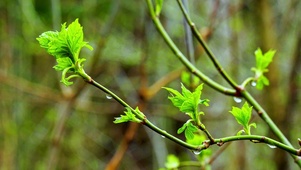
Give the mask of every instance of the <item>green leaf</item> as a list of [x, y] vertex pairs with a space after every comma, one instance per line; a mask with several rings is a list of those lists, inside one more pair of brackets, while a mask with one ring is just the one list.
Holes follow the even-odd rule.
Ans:
[[252, 106], [249, 106], [247, 102], [245, 102], [241, 109], [236, 107], [232, 107], [232, 111], [230, 111], [235, 118], [238, 123], [243, 126], [245, 133], [249, 135], [250, 133], [250, 126], [254, 126], [256, 127], [255, 123], [251, 123], [253, 124], [249, 125], [250, 118], [251, 120], [252, 110]]
[[184, 132], [185, 128], [186, 130], [187, 124], [188, 123], [186, 123], [182, 125], [182, 127], [177, 130], [177, 133], [180, 134], [183, 132]]
[[[62, 72], [62, 75], [61, 82], [67, 86], [69, 86], [73, 84], [74, 83], [69, 81], [71, 77], [69, 75], [70, 78], [67, 79], [66, 76], [67, 78], [67, 73], [71, 70], [73, 69], [72, 65], [71, 67], [64, 68]], [[59, 69], [61, 68], [56, 68]]]
[[179, 134], [183, 132], [183, 130], [186, 138], [187, 139], [189, 139], [190, 140], [194, 138], [194, 133], [198, 131], [198, 129], [193, 123], [192, 125], [191, 119], [189, 120], [184, 124], [183, 125], [182, 127], [178, 129], [177, 133]]
[[[57, 64], [53, 68], [58, 71], [62, 71], [62, 77], [61, 81], [66, 85], [70, 85], [73, 83], [68, 81], [72, 78], [81, 76], [85, 79], [90, 77], [84, 72], [82, 63], [86, 59], [79, 59], [79, 55], [81, 48], [86, 47], [91, 50], [93, 49], [87, 42], [83, 41], [83, 30], [81, 25], [79, 23], [77, 18], [75, 21], [71, 23], [67, 28], [66, 23], [62, 24], [60, 32], [56, 31], [48, 31], [41, 34], [37, 39], [41, 47], [46, 49], [48, 53], [56, 58]], [[68, 78], [66, 73], [72, 73]]]
[[241, 130], [235, 135], [239, 136], [243, 134], [244, 132], [245, 134], [245, 130]]
[[273, 58], [276, 52], [275, 50], [270, 50], [264, 54], [262, 52], [260, 48], [258, 48], [255, 52], [256, 63], [256, 67], [253, 67], [251, 70], [255, 72], [254, 80], [258, 82], [257, 83], [256, 88], [260, 90], [263, 89], [264, 86], [268, 86], [269, 85], [269, 81], [263, 74], [267, 72], [268, 72], [268, 70], [267, 68], [272, 61]]
[[58, 64], [53, 67], [53, 68], [58, 71], [62, 71], [66, 68], [69, 67], [73, 67], [73, 64], [71, 59], [70, 58], [66, 58], [67, 57], [63, 58], [60, 58], [56, 59], [57, 63]]
[[142, 121], [135, 117], [137, 116], [133, 113], [132, 114], [132, 110], [130, 108], [126, 107], [126, 111], [124, 111], [125, 115], [121, 115], [120, 117], [116, 117], [114, 121], [114, 123], [122, 123], [131, 121], [132, 122], [141, 123]]
[[185, 131], [185, 135], [186, 139], [193, 139], [194, 137], [194, 133], [198, 131], [198, 128], [191, 123], [189, 123], [186, 128]]
[[58, 32], [51, 31], [47, 31], [47, 32], [42, 33], [37, 39], [40, 44], [41, 47], [46, 49], [49, 52], [48, 50], [51, 44], [50, 43], [56, 39], [58, 38]]
[[269, 84], [269, 80], [267, 79], [268, 78], [263, 75], [261, 75], [257, 80], [256, 88], [259, 90], [262, 90], [264, 86], [268, 86]]
[[182, 94], [176, 90], [175, 90], [171, 88], [167, 88], [165, 87], [166, 90], [170, 92], [172, 96], [169, 96], [168, 99], [170, 99], [172, 102], [174, 106], [178, 107], [180, 111], [185, 113], [191, 117], [196, 123], [198, 118], [197, 116], [200, 115], [198, 111], [198, 107], [200, 104], [204, 104], [206, 106], [210, 105], [208, 104], [209, 100], [208, 99], [202, 100], [201, 99], [200, 100], [203, 87], [203, 84], [199, 85], [195, 90], [196, 91], [192, 92], [186, 88], [183, 84], [181, 84]]
[[48, 31], [41, 34], [37, 39], [39, 42], [41, 47], [46, 49], [48, 53], [52, 55], [56, 58], [69, 57], [73, 62], [74, 63], [77, 61], [79, 53], [82, 47], [86, 47], [91, 50], [93, 49], [87, 42], [83, 41], [83, 30], [81, 25], [79, 23], [77, 18], [74, 22], [72, 22], [66, 29], [66, 23], [62, 24], [60, 32], [55, 31]]
[[276, 51], [274, 50], [270, 50], [264, 54], [262, 54], [262, 52], [260, 48], [259, 48], [255, 51], [256, 61], [256, 68], [257, 68], [263, 71], [264, 70], [265, 70], [272, 61], [273, 57], [274, 56]]
[[172, 154], [169, 154], [167, 157], [167, 161], [165, 163], [165, 167], [168, 169], [175, 169], [179, 167], [180, 163], [179, 158]]
[[163, 0], [156, 0], [155, 12], [158, 17], [162, 9], [163, 4]]
[[203, 135], [197, 134], [195, 134], [193, 139], [186, 139], [186, 142], [192, 145], [201, 145], [206, 139], [207, 138]]

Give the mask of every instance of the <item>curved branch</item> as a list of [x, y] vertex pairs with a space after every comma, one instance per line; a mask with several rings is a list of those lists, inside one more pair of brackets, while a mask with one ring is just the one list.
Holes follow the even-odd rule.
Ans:
[[221, 146], [225, 143], [241, 140], [249, 140], [258, 143], [265, 143], [286, 151], [290, 153], [295, 157], [297, 156], [301, 156], [301, 149], [297, 149], [293, 148], [290, 144], [284, 144], [277, 141], [273, 139], [263, 136], [251, 135], [235, 136], [231, 136], [218, 139], [207, 140], [205, 141], [200, 145], [192, 145], [188, 143], [183, 141], [158, 127], [150, 122], [147, 118], [140, 113], [137, 113], [136, 110], [131, 107], [114, 93], [105, 87], [98, 83], [92, 79], [91, 78], [88, 82], [88, 83], [94, 86], [111, 96], [119, 103], [123, 106], [131, 109], [131, 110], [139, 119], [143, 121], [142, 124], [148, 127], [159, 134], [184, 147], [193, 150], [202, 151], [200, 150], [206, 149], [210, 146], [215, 144], [219, 146]]
[[203, 39], [195, 26], [195, 25], [190, 18], [181, 0], [177, 0], [178, 3], [188, 24], [190, 25], [192, 32], [196, 38], [202, 46], [209, 57], [213, 63], [216, 68], [222, 76], [233, 88], [237, 89], [238, 87], [238, 86], [230, 77], [224, 70], [222, 66], [220, 64], [216, 58], [213, 53]]
[[199, 70], [190, 62], [188, 60], [171, 39], [168, 34], [167, 34], [160, 21], [157, 17], [154, 10], [151, 0], [146, 0], [150, 11], [151, 17], [159, 32], [167, 44], [178, 58], [186, 67], [189, 71], [198, 77], [208, 85], [214, 89], [224, 94], [234, 96], [236, 95], [236, 90], [230, 89], [221, 85], [208, 77]]

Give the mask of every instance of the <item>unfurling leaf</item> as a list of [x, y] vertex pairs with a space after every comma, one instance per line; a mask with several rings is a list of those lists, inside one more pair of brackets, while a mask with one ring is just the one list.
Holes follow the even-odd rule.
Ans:
[[183, 130], [186, 138], [187, 139], [189, 139], [190, 140], [194, 138], [194, 133], [198, 131], [198, 128], [193, 124], [192, 124], [191, 120], [188, 120], [182, 127], [178, 129], [177, 133], [179, 134], [183, 132]]
[[[48, 53], [56, 58], [57, 64], [53, 68], [58, 71], [62, 71], [62, 78], [61, 82], [62, 82], [66, 85], [70, 85], [73, 83], [68, 80], [75, 77], [82, 77], [85, 79], [90, 78], [85, 73], [83, 69], [83, 63], [85, 59], [79, 57], [79, 55], [81, 48], [86, 47], [91, 50], [93, 49], [87, 42], [83, 41], [83, 32], [82, 27], [79, 23], [77, 19], [73, 22], [66, 28], [66, 23], [62, 24], [60, 32], [56, 31], [48, 31], [41, 34], [37, 39], [41, 47], [46, 49]], [[66, 73], [72, 74], [68, 77], [67, 77]]]
[[235, 118], [238, 123], [243, 126], [244, 130], [239, 132], [238, 134], [241, 134], [243, 132], [248, 135], [252, 134], [250, 132], [251, 125], [252, 126], [256, 128], [256, 124], [255, 123], [249, 124], [250, 118], [251, 120], [252, 110], [252, 106], [249, 106], [247, 102], [246, 101], [242, 107], [243, 108], [232, 107], [232, 111], [230, 111]]
[[186, 88], [182, 83], [181, 85], [182, 93], [178, 92], [178, 91], [171, 88], [166, 88], [165, 86], [165, 89], [171, 93], [171, 96], [168, 97], [172, 102], [174, 106], [178, 107], [180, 111], [188, 115], [196, 122], [198, 122], [198, 116], [200, 112], [198, 112], [198, 107], [200, 104], [204, 104], [206, 106], [210, 105], [208, 104], [209, 100], [207, 99], [202, 100], [201, 98], [200, 100], [203, 87], [203, 84], [199, 85], [195, 90], [196, 91], [192, 92]]
[[[122, 123], [131, 121], [132, 122], [141, 123], [142, 121], [137, 118], [136, 117], [136, 116], [132, 111], [130, 108], [126, 107], [126, 111], [124, 111], [125, 115], [121, 115], [120, 117], [116, 117], [114, 121], [114, 123]], [[137, 111], [137, 110], [138, 109], [134, 110]]]
[[255, 74], [254, 78], [256, 82], [256, 88], [260, 90], [263, 89], [264, 86], [268, 86], [269, 85], [269, 81], [263, 74], [267, 72], [268, 72], [268, 70], [267, 68], [272, 61], [273, 58], [276, 52], [275, 50], [270, 50], [264, 54], [263, 55], [261, 49], [257, 49], [255, 52], [256, 62], [256, 67], [253, 67], [251, 70], [255, 72]]

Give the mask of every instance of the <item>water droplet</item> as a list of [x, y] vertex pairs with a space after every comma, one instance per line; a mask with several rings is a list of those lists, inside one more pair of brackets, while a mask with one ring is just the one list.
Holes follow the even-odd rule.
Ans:
[[203, 151], [201, 150], [195, 150], [192, 152], [196, 155], [198, 155]]
[[234, 97], [234, 101], [237, 103], [241, 103], [242, 101], [242, 99], [238, 97]]
[[257, 84], [256, 81], [252, 81], [251, 84], [254, 88]]
[[106, 98], [110, 100], [111, 98], [112, 100], [112, 96], [107, 94], [106, 97]]
[[163, 135], [160, 136], [163, 138], [165, 138], [165, 136]]
[[277, 147], [273, 145], [267, 144], [270, 148], [275, 149], [273, 148], [277, 148]]

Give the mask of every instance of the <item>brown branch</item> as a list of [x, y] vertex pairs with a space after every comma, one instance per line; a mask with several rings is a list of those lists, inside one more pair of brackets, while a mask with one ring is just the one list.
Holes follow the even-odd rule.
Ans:
[[60, 101], [62, 97], [62, 96], [59, 92], [59, 91], [53, 89], [46, 86], [44, 86], [40, 84], [34, 83], [23, 78], [15, 76], [16, 75], [7, 74], [0, 70], [0, 82], [12, 87], [22, 92], [42, 98], [47, 100], [56, 101]]

